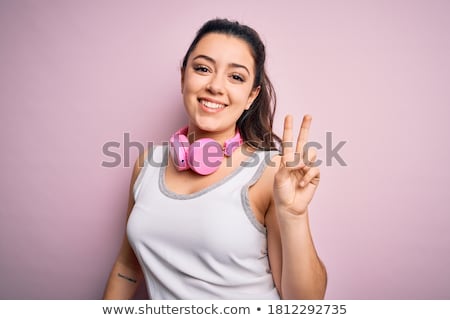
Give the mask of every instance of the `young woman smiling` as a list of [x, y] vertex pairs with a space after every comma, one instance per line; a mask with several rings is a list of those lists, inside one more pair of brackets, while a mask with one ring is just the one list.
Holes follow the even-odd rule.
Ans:
[[[127, 230], [120, 252], [110, 274], [104, 295], [104, 299], [128, 299], [133, 297], [140, 282], [144, 279], [151, 299], [324, 299], [327, 279], [326, 270], [315, 249], [310, 231], [308, 206], [314, 195], [320, 179], [319, 167], [312, 165], [317, 155], [310, 149], [305, 149], [311, 122], [310, 115], [304, 116], [297, 142], [293, 143], [292, 116], [286, 116], [282, 140], [271, 131], [275, 107], [275, 93], [265, 70], [265, 48], [257, 33], [251, 27], [224, 19], [214, 19], [205, 23], [199, 31], [184, 57], [181, 69], [181, 89], [188, 123], [170, 138], [170, 145], [158, 146], [142, 155], [136, 162], [131, 180]], [[164, 166], [152, 167], [148, 160], [150, 156], [163, 162]]]

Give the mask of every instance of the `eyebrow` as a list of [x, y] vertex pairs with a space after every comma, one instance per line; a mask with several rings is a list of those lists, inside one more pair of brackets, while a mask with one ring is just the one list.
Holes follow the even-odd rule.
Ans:
[[[214, 64], [216, 64], [216, 61], [212, 58], [206, 55], [201, 54], [196, 56], [192, 59], [195, 60], [201, 58], [205, 59]], [[245, 66], [240, 64], [234, 63], [230, 63], [229, 65], [230, 67], [241, 68], [245, 69], [248, 74], [250, 75], [250, 73], [249, 69]]]

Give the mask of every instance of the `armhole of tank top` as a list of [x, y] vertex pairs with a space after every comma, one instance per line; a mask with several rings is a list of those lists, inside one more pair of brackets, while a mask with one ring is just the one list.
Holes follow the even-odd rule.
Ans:
[[[134, 199], [136, 202], [138, 197], [141, 189], [144, 177], [145, 176], [149, 166], [152, 165], [148, 162], [150, 161], [153, 163], [159, 163], [161, 156], [160, 153], [162, 152], [163, 146], [156, 145], [155, 147], [154, 145], [152, 151], [148, 150], [147, 156], [144, 159], [144, 163], [134, 183], [133, 188], [133, 193]], [[156, 157], [156, 162], [155, 160]]]
[[267, 164], [272, 163], [272, 158], [280, 152], [276, 151], [270, 151], [268, 152], [263, 152], [262, 162], [259, 164], [257, 169], [250, 180], [245, 184], [241, 191], [241, 198], [245, 213], [250, 221], [258, 231], [264, 234], [266, 233], [266, 229], [264, 225], [257, 220], [253, 211], [251, 207], [250, 202], [248, 195], [250, 187], [254, 185], [258, 181], [262, 175], [265, 169]]

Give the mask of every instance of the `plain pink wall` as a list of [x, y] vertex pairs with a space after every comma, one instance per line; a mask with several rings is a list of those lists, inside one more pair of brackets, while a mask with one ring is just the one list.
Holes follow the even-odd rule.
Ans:
[[[322, 181], [311, 207], [311, 222], [317, 249], [328, 267], [329, 279], [327, 299], [450, 299], [450, 190], [449, 185], [450, 53], [450, 1], [260, 1], [160, 1], [38, 1], [0, 1], [0, 172], [1, 176], [0, 213], [0, 299], [96, 299], [100, 298], [123, 233], [131, 168], [122, 165], [115, 168], [101, 167], [102, 161], [111, 161], [102, 152], [102, 145], [109, 141], [123, 142], [124, 133], [129, 133], [132, 140], [144, 143], [150, 141], [161, 142], [186, 121], [180, 98], [179, 63], [196, 31], [205, 20], [215, 17], [227, 17], [249, 24], [259, 31], [267, 46], [269, 72], [277, 90], [279, 105], [275, 129], [280, 133], [283, 115], [295, 113], [298, 127], [302, 115], [307, 112], [314, 116], [311, 140], [325, 144], [326, 132], [332, 132], [333, 145], [346, 140], [340, 154], [348, 165], [322, 166]], [[138, 151], [133, 149], [131, 157], [133, 163]], [[325, 159], [324, 149], [318, 155]]]

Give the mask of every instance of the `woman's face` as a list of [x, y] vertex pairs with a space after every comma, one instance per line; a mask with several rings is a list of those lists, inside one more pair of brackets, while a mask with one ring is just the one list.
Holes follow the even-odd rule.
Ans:
[[182, 73], [182, 90], [184, 103], [189, 119], [190, 129], [199, 132], [206, 131], [233, 137], [236, 123], [244, 110], [248, 109], [259, 92], [259, 87], [253, 90], [254, 77], [254, 61], [249, 47], [246, 42], [233, 36], [215, 33], [210, 33], [203, 37], [189, 56], [185, 69]]

